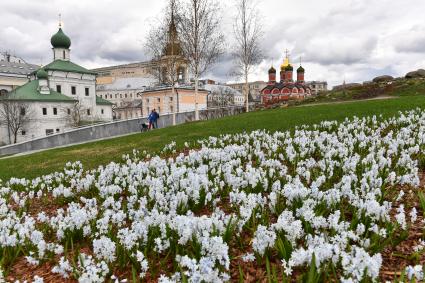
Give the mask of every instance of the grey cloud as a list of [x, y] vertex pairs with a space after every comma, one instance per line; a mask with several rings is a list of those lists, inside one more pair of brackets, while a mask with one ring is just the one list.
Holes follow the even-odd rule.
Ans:
[[398, 33], [393, 36], [394, 46], [396, 51], [401, 52], [421, 53], [425, 53], [425, 26], [415, 26], [408, 30], [403, 31]]

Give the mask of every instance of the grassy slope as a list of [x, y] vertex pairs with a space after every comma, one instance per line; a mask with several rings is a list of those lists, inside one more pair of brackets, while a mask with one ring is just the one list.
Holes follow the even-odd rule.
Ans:
[[266, 129], [271, 131], [292, 129], [296, 125], [317, 123], [323, 120], [342, 120], [346, 117], [356, 116], [365, 116], [379, 114], [386, 116], [394, 115], [399, 111], [425, 106], [425, 96], [405, 96], [387, 100], [365, 101], [345, 103], [332, 105], [323, 105], [271, 110], [256, 112], [209, 121], [190, 123], [168, 128], [161, 129], [146, 133], [133, 135], [63, 148], [54, 149], [25, 156], [19, 156], [0, 160], [0, 179], [6, 180], [12, 177], [24, 177], [29, 178], [61, 170], [66, 162], [80, 160], [86, 168], [92, 168], [113, 161], [120, 161], [122, 154], [131, 153], [133, 149], [146, 150], [150, 152], [158, 151], [173, 140], [180, 146], [186, 141], [193, 141], [210, 136], [214, 136], [226, 133], [231, 133], [261, 129]]
[[360, 99], [372, 98], [378, 96], [404, 96], [425, 95], [425, 79], [406, 79], [401, 78], [394, 80], [390, 86], [386, 83], [378, 83], [349, 87], [344, 90], [331, 90], [323, 94], [298, 103], [296, 104], [326, 103], [340, 101], [348, 101]]

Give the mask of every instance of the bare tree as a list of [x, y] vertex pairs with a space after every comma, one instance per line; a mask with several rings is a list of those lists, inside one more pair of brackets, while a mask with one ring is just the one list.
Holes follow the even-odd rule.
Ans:
[[77, 101], [74, 103], [69, 107], [63, 108], [61, 110], [64, 114], [67, 120], [67, 123], [72, 127], [77, 127], [81, 125], [82, 119], [85, 114], [87, 110], [80, 101]]
[[32, 112], [29, 104], [24, 102], [13, 100], [7, 97], [0, 98], [0, 124], [5, 125], [8, 131], [9, 139], [9, 143], [12, 143], [12, 137], [13, 139], [13, 143], [17, 143], [17, 138], [19, 131], [25, 130], [23, 129], [30, 121], [32, 116]]
[[[177, 8], [178, 6], [176, 0], [168, 0], [166, 11], [163, 18], [158, 20], [158, 22], [149, 32], [145, 46], [148, 51], [156, 62], [156, 66], [152, 68], [153, 75], [158, 78], [159, 84], [171, 84], [173, 101], [172, 102], [173, 107], [172, 111], [173, 115], [173, 126], [176, 122], [176, 114], [177, 108], [176, 103], [175, 86], [178, 80], [184, 78], [184, 68], [187, 64], [187, 59], [184, 58], [182, 51], [181, 44], [177, 28], [179, 24], [179, 12]], [[182, 78], [178, 78], [181, 74]]]
[[262, 51], [260, 47], [260, 43], [262, 32], [262, 27], [261, 27], [258, 15], [258, 11], [255, 7], [254, 0], [235, 0], [235, 4], [237, 9], [237, 16], [235, 17], [234, 32], [236, 42], [234, 51], [233, 52], [237, 73], [241, 77], [243, 77], [245, 83], [244, 88], [244, 93], [247, 113], [249, 110], [249, 92], [248, 75], [252, 72], [252, 68], [260, 62], [262, 58]]
[[189, 61], [189, 65], [194, 76], [195, 84], [195, 120], [199, 120], [198, 98], [199, 78], [202, 74], [210, 68], [212, 64], [216, 62], [224, 50], [224, 37], [220, 29], [219, 10], [217, 3], [213, 0], [183, 0], [181, 19], [179, 27], [182, 42], [182, 46], [185, 56]]

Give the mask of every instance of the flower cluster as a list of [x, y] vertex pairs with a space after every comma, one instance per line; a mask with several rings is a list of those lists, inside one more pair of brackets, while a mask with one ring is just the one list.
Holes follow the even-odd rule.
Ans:
[[[80, 162], [67, 164], [63, 172], [58, 172], [31, 180], [13, 178], [0, 184], [0, 253], [3, 257], [1, 269], [6, 270], [23, 250], [29, 263], [35, 265], [60, 258], [51, 271], [67, 278], [73, 276], [81, 282], [104, 282], [116, 268], [131, 266], [134, 273], [143, 279], [152, 269], [160, 282], [221, 282], [229, 280], [232, 257], [255, 263], [275, 255], [282, 264], [282, 271], [288, 276], [295, 276], [294, 270], [305, 270], [314, 264], [318, 275], [337, 274], [345, 282], [358, 282], [366, 278], [377, 280], [382, 263], [381, 251], [386, 240], [397, 236], [417, 219], [417, 210], [406, 211], [402, 194], [390, 192], [399, 186], [418, 187], [418, 160], [425, 159], [425, 111], [413, 110], [392, 118], [372, 117], [347, 119], [342, 123], [326, 122], [316, 125], [299, 127], [293, 131], [271, 133], [264, 131], [219, 136], [198, 141], [197, 148], [178, 154], [175, 142], [165, 147], [160, 156], [150, 156], [133, 151], [133, 155], [126, 155], [122, 163], [113, 163], [85, 172]], [[34, 203], [49, 204], [55, 208], [36, 212], [31, 208]], [[416, 276], [421, 274], [417, 268], [410, 268], [406, 272]], [[78, 243], [79, 251], [69, 253]], [[240, 254], [231, 254], [238, 249]]]

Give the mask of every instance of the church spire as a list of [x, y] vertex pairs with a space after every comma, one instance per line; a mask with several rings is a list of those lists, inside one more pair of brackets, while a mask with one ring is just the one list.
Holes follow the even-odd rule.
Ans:
[[58, 25], [60, 30], [63, 26], [62, 17], [61, 18], [61, 13], [59, 13], [58, 16], [59, 20]]
[[285, 49], [285, 58], [281, 66], [281, 69], [282, 71], [285, 70], [286, 67], [290, 65], [290, 61], [289, 57], [290, 57], [288, 49]]
[[170, 5], [171, 14], [169, 27], [168, 34], [168, 41], [165, 47], [164, 54], [166, 56], [170, 56], [181, 55], [182, 52], [177, 30], [175, 19], [175, 4], [173, 0]]

